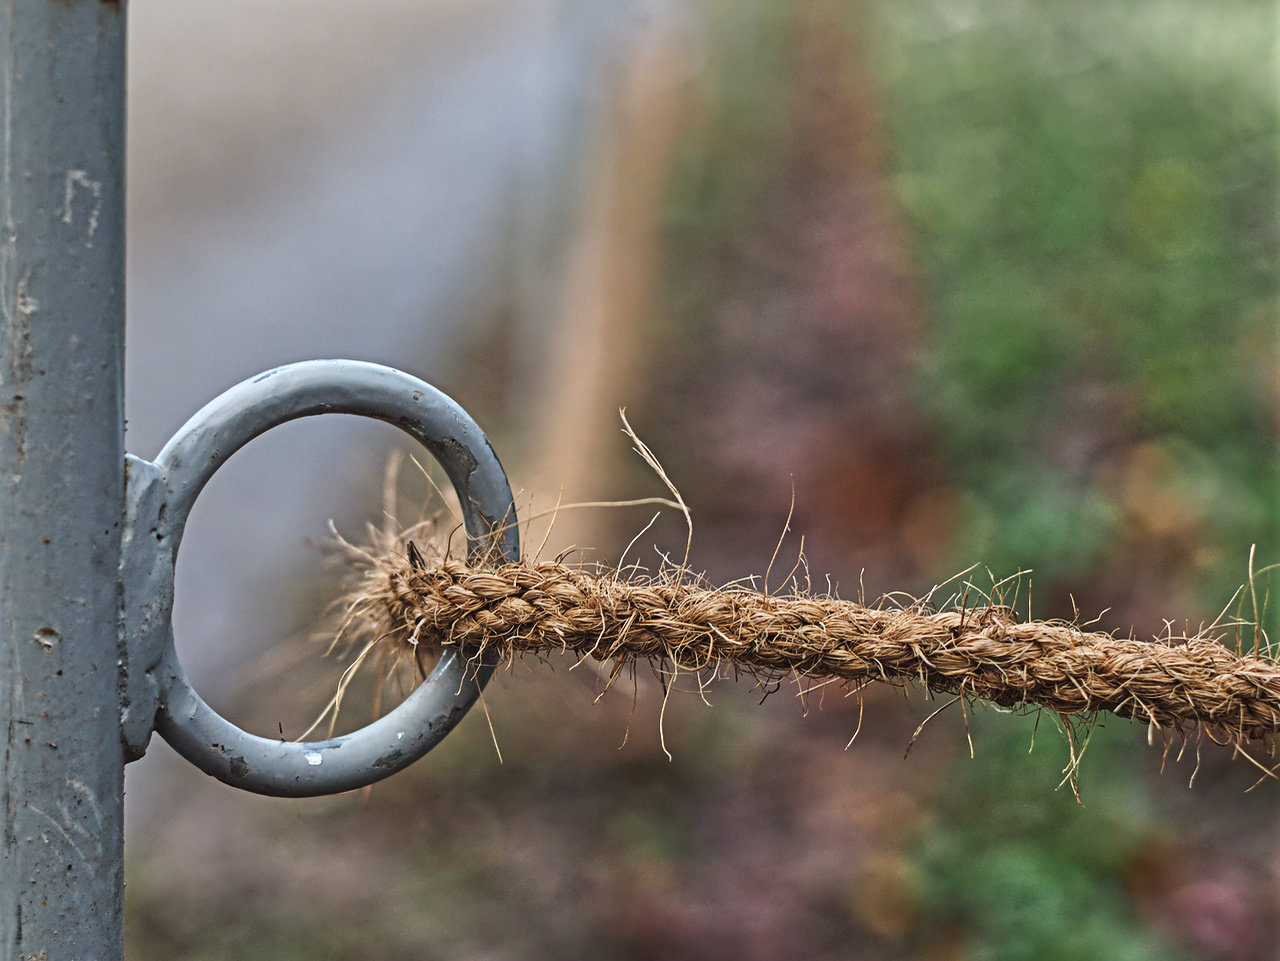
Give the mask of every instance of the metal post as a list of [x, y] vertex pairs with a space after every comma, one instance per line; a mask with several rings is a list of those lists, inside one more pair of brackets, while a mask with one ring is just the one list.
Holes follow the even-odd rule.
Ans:
[[0, 15], [3, 68], [3, 165], [0, 195], [4, 221], [0, 248], [0, 558], [0, 724], [5, 732], [0, 770], [3, 839], [0, 843], [0, 961], [108, 961], [122, 957], [122, 795], [124, 758], [120, 735], [120, 529], [124, 497], [122, 371], [124, 335], [124, 115], [125, 13], [122, 2], [9, 0]]
[[379, 418], [402, 428], [440, 461], [458, 494], [473, 558], [516, 560], [520, 551], [514, 506], [505, 473], [480, 429], [454, 401], [408, 374], [364, 362], [318, 361], [280, 367], [240, 384], [199, 411], [152, 463], [123, 453], [125, 14], [121, 3], [102, 0], [7, 0], [0, 15], [3, 78], [0, 265], [0, 689], [0, 815], [0, 961], [120, 961], [123, 956], [123, 768], [144, 753], [154, 729], [201, 769], [247, 791], [297, 797], [353, 790], [405, 768], [446, 736], [474, 702], [494, 665], [476, 651], [444, 657], [404, 703], [364, 729], [320, 742], [284, 742], [254, 737], [219, 717], [193, 691], [176, 657], [171, 620], [174, 565], [187, 514], [207, 479], [244, 443], [279, 423], [327, 412]]

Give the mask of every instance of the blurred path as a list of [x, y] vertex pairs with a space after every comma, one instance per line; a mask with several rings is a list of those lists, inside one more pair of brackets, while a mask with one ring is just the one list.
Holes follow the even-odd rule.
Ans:
[[[555, 18], [514, 1], [499, 17], [491, 4], [476, 7], [476, 23], [452, 24], [448, 31], [419, 39], [420, 47], [407, 73], [340, 112], [333, 128], [314, 131], [296, 154], [259, 132], [258, 169], [219, 171], [203, 184], [186, 184], [182, 168], [156, 176], [173, 193], [171, 208], [163, 207], [143, 175], [156, 160], [138, 156], [130, 186], [138, 215], [131, 225], [128, 376], [129, 449], [149, 457], [200, 405], [244, 377], [287, 361], [339, 355], [399, 365], [427, 377], [441, 370], [454, 343], [512, 293], [506, 280], [512, 243], [547, 231], [564, 184], [555, 182], [555, 170], [572, 167], [584, 80], [598, 26], [585, 3]], [[244, 614], [211, 604], [210, 593], [247, 599], [263, 574], [251, 558], [277, 542], [321, 534], [336, 504], [315, 502], [314, 493], [343, 491], [348, 481], [381, 470], [364, 464], [376, 451], [348, 423], [315, 422], [283, 429], [243, 453], [218, 477], [201, 503], [183, 554], [181, 599], [189, 667], [199, 677], [246, 645]], [[133, 105], [135, 127], [167, 122], [172, 103], [149, 119], [145, 102]], [[148, 69], [148, 46], [134, 42], [135, 73]], [[166, 143], [168, 166], [183, 167], [181, 145]], [[136, 29], [146, 36], [146, 7], [134, 14]], [[454, 70], [433, 69], [438, 53]], [[271, 112], [249, 106], [250, 119]]]
[[[581, 136], [607, 44], [629, 8], [602, 0], [483, 0], [479, 3], [382, 1], [360, 6], [263, 0], [222, 4], [144, 0], [131, 8], [131, 201], [127, 378], [128, 449], [147, 458], [201, 405], [246, 376], [291, 360], [342, 356], [393, 364], [430, 379], [442, 371], [456, 345], [499, 308], [538, 303], [557, 270], [556, 238], [568, 216]], [[177, 624], [183, 661], [197, 686], [218, 705], [229, 677], [282, 631], [281, 605], [308, 576], [297, 560], [306, 539], [323, 537], [328, 518], [351, 518], [354, 492], [374, 492], [391, 430], [343, 417], [290, 424], [239, 453], [210, 485], [193, 516], [179, 566]], [[130, 766], [130, 792], [137, 792], [155, 758]]]

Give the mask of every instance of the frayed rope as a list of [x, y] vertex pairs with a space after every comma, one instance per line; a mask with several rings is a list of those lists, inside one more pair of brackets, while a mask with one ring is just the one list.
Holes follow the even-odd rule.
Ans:
[[613, 664], [611, 679], [636, 661], [687, 673], [731, 669], [768, 681], [788, 676], [837, 679], [857, 688], [877, 680], [900, 686], [914, 682], [935, 693], [981, 698], [1006, 708], [1042, 707], [1067, 718], [1105, 711], [1163, 728], [1202, 727], [1218, 740], [1238, 744], [1280, 732], [1280, 664], [1266, 657], [1233, 651], [1213, 632], [1145, 641], [1089, 631], [1065, 621], [1019, 621], [1011, 609], [997, 603], [932, 611], [923, 603], [868, 606], [828, 596], [806, 594], [770, 595], [743, 587], [711, 588], [680, 571], [639, 579], [552, 562], [521, 562], [490, 566], [436, 558], [428, 564], [410, 543], [407, 550], [383, 553], [368, 567], [350, 608], [349, 624], [423, 664], [424, 649], [460, 648], [469, 656], [505, 660], [521, 655], [566, 652]]

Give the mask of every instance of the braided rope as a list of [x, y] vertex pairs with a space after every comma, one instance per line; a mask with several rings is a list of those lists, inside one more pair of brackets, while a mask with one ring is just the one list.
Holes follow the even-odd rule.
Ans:
[[1267, 658], [1238, 654], [1211, 634], [1146, 641], [1087, 631], [1065, 621], [1019, 621], [1008, 608], [997, 606], [929, 612], [922, 605], [871, 607], [827, 596], [773, 596], [738, 587], [713, 589], [678, 576], [627, 581], [614, 572], [594, 572], [557, 563], [514, 563], [483, 569], [450, 559], [427, 566], [412, 548], [408, 556], [384, 555], [361, 587], [359, 616], [390, 643], [410, 647], [442, 645], [502, 656], [569, 651], [601, 661], [615, 661], [614, 674], [633, 661], [665, 663], [687, 673], [728, 666], [768, 680], [790, 675], [840, 679], [856, 687], [875, 680], [900, 685], [915, 681], [932, 692], [979, 697], [1005, 707], [1037, 705], [1067, 716], [1105, 711], [1171, 728], [1202, 724], [1237, 742], [1280, 732], [1280, 664]]

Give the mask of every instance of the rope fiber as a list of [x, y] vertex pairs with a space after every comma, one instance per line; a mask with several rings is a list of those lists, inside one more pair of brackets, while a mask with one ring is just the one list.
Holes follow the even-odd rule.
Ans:
[[1039, 706], [1068, 717], [1103, 711], [1178, 730], [1198, 724], [1237, 743], [1280, 732], [1280, 665], [1268, 657], [1238, 652], [1213, 633], [1145, 640], [1089, 631], [1065, 621], [1020, 621], [1011, 609], [994, 603], [932, 611], [924, 604], [868, 606], [828, 596], [801, 594], [769, 595], [742, 587], [710, 588], [684, 573], [638, 579], [551, 562], [519, 562], [490, 567], [447, 559], [426, 563], [413, 547], [381, 555], [365, 575], [351, 610], [372, 635], [421, 655], [422, 648], [460, 647], [470, 656], [496, 655], [500, 658], [566, 652], [613, 664], [612, 678], [626, 665], [643, 661], [685, 673], [728, 668], [770, 681], [787, 676], [839, 679], [856, 688], [876, 680], [900, 686], [914, 682], [935, 693], [981, 698], [1007, 708]]

